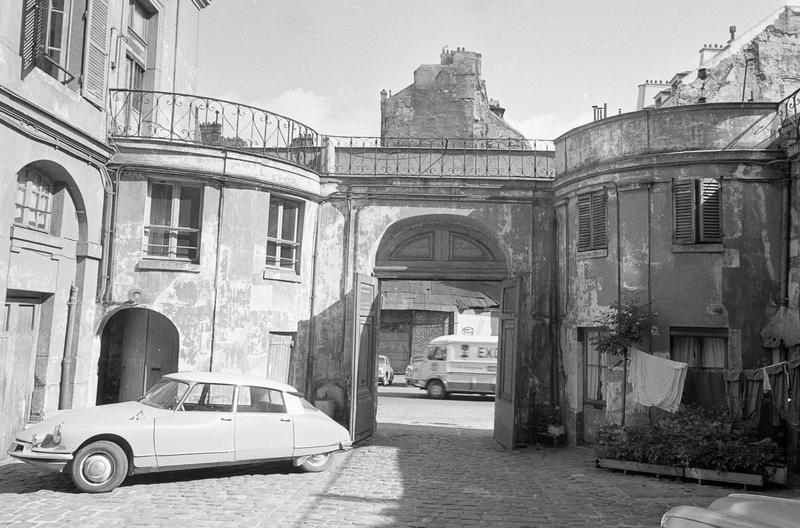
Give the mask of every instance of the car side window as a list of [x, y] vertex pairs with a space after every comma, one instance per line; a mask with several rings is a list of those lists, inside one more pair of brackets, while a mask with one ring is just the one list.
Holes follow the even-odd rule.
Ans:
[[180, 410], [196, 412], [232, 412], [233, 408], [234, 386], [230, 385], [203, 383], [197, 383], [192, 388], [186, 397], [180, 409]]
[[237, 412], [274, 413], [286, 413], [286, 408], [281, 391], [255, 386], [242, 386], [239, 390], [239, 395], [237, 401]]
[[432, 359], [439, 360], [445, 360], [446, 358], [446, 348], [444, 347], [436, 347], [434, 350], [434, 358]]

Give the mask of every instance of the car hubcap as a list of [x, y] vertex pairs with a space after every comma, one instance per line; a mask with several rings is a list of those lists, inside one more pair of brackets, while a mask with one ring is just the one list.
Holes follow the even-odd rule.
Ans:
[[327, 457], [327, 455], [313, 455], [308, 458], [308, 462], [313, 465], [318, 465], [322, 464], [326, 461]]
[[86, 458], [83, 464], [83, 469], [82, 473], [87, 480], [93, 483], [102, 483], [106, 481], [110, 478], [113, 471], [113, 463], [107, 456], [100, 454], [95, 454]]

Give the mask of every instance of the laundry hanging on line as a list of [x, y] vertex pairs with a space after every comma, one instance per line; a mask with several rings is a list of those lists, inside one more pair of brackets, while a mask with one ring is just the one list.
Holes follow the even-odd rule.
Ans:
[[630, 349], [630, 378], [634, 401], [644, 406], [651, 407], [657, 407], [675, 413], [679, 408], [685, 383], [688, 364], [670, 360], [649, 354], [637, 349]]

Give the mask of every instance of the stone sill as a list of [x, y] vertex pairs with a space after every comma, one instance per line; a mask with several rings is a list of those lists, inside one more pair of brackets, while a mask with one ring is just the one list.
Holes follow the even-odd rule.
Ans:
[[701, 244], [674, 244], [673, 242], [672, 249], [673, 253], [723, 253], [724, 251], [723, 244], [719, 243]]
[[608, 255], [608, 248], [602, 249], [586, 251], [577, 251], [577, 259], [580, 260], [585, 259], [602, 258], [606, 258]]
[[301, 277], [293, 271], [274, 268], [265, 268], [263, 272], [263, 279], [268, 280], [297, 283], [302, 282]]
[[184, 261], [149, 259], [140, 259], [136, 266], [136, 271], [171, 271], [178, 272], [199, 273], [201, 270], [201, 265]]

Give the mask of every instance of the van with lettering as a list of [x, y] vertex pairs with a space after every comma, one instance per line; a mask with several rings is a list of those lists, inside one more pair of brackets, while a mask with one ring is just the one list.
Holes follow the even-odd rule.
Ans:
[[441, 399], [452, 393], [494, 394], [496, 386], [498, 340], [496, 336], [481, 336], [449, 335], [435, 338], [426, 346], [424, 354], [411, 364], [411, 371], [406, 383], [427, 391], [429, 398]]

